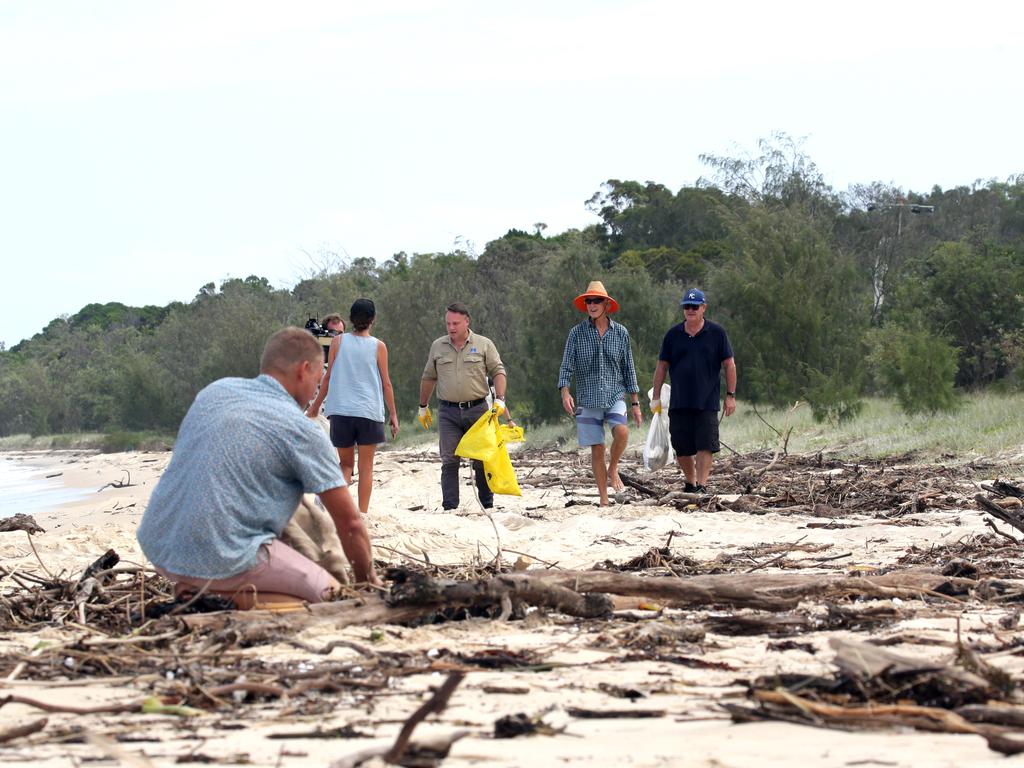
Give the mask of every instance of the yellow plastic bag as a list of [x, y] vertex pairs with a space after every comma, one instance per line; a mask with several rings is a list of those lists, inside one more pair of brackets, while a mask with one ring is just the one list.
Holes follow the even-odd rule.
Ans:
[[481, 416], [473, 426], [464, 434], [455, 451], [456, 455], [465, 458], [487, 461], [498, 448], [498, 408], [492, 408]]
[[498, 419], [500, 409], [493, 408], [480, 417], [476, 423], [466, 432], [455, 451], [458, 456], [482, 461], [488, 486], [494, 494], [513, 495], [522, 495], [509, 457], [506, 443], [523, 441], [523, 428], [499, 424]]
[[489, 461], [483, 462], [486, 480], [489, 487], [493, 493], [497, 494], [521, 496], [521, 490], [518, 484], [517, 479], [506, 448], [502, 446], [492, 457]]

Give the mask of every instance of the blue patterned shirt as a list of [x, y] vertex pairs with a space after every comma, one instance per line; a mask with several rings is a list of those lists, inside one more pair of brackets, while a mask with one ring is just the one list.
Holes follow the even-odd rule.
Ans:
[[261, 375], [253, 379], [227, 378], [213, 382], [199, 393], [182, 422], [170, 462], [152, 494], [137, 534], [142, 550], [153, 564], [174, 575], [221, 580], [241, 573], [256, 565], [259, 547], [278, 536], [292, 516], [303, 493], [317, 493], [345, 485], [336, 454], [322, 428], [305, 416], [283, 386], [271, 376]]
[[609, 320], [609, 326], [602, 338], [593, 322], [589, 317], [571, 329], [567, 339], [559, 374], [558, 388], [567, 387], [574, 376], [576, 383], [576, 404], [581, 407], [607, 409], [624, 396], [625, 392], [635, 393], [639, 392], [628, 330], [617, 322]]

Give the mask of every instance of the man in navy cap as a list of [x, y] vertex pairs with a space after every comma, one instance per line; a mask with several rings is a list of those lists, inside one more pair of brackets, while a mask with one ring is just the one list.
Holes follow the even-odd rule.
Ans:
[[737, 373], [731, 345], [726, 331], [718, 324], [704, 319], [707, 306], [704, 293], [698, 288], [687, 290], [680, 303], [684, 312], [684, 322], [673, 327], [665, 334], [653, 380], [652, 412], [661, 413], [660, 393], [668, 372], [671, 382], [669, 413], [671, 441], [678, 463], [686, 478], [685, 491], [695, 493], [705, 493], [714, 453], [720, 451], [718, 410], [721, 401], [720, 376], [724, 369], [726, 385], [724, 413], [727, 417], [735, 412]]

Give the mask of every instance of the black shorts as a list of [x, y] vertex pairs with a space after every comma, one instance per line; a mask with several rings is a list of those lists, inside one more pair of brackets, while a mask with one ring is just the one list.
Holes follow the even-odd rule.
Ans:
[[669, 413], [671, 444], [677, 456], [693, 456], [699, 451], [708, 451], [715, 453], [720, 452], [718, 412], [693, 409], [671, 409]]
[[384, 423], [361, 417], [337, 415], [330, 415], [329, 419], [330, 423], [330, 436], [332, 444], [337, 448], [349, 448], [355, 445], [375, 445], [385, 442], [384, 431]]

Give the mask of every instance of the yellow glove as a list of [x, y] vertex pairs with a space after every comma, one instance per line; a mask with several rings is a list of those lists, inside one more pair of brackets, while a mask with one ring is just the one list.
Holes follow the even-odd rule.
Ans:
[[425, 430], [429, 430], [433, 422], [432, 415], [429, 406], [419, 407], [418, 414], [418, 419], [420, 423]]
[[660, 399], [653, 399], [651, 402], [651, 409], [652, 413], [656, 415], [662, 413], [662, 404]]

